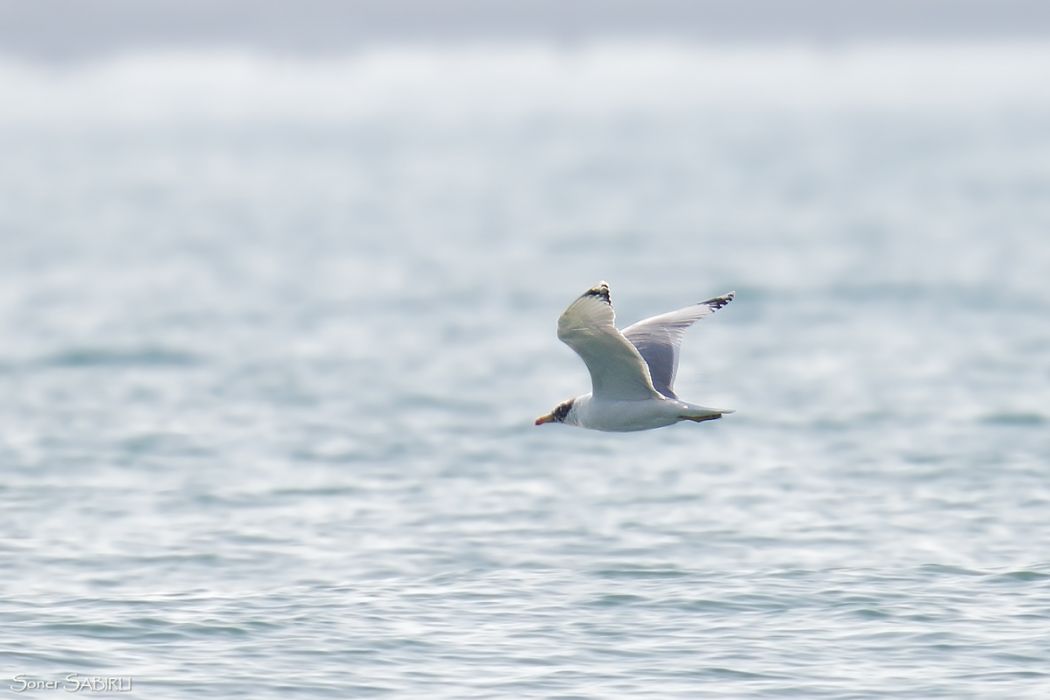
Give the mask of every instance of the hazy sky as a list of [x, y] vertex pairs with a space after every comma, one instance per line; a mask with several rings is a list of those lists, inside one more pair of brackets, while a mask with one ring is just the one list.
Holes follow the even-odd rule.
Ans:
[[833, 41], [901, 39], [1050, 39], [1050, 2], [1039, 0], [393, 0], [0, 0], [0, 53], [25, 58], [79, 58], [145, 48], [162, 49], [236, 47], [304, 53], [324, 53], [351, 50], [364, 44], [389, 41], [538, 40], [568, 41], [606, 37], [698, 39], [710, 41]]

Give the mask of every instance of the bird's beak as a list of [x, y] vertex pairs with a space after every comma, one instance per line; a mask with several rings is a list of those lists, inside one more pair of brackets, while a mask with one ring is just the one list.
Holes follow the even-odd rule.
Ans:
[[550, 423], [555, 422], [555, 418], [553, 414], [547, 414], [537, 418], [534, 423], [538, 426], [546, 423]]

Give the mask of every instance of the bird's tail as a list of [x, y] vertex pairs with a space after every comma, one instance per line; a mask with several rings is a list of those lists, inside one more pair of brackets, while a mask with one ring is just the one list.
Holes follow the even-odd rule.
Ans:
[[720, 419], [724, 414], [733, 413], [733, 409], [725, 409], [705, 407], [693, 404], [685, 404], [685, 408], [680, 417], [681, 420], [687, 420], [695, 422], [702, 422], [712, 420]]

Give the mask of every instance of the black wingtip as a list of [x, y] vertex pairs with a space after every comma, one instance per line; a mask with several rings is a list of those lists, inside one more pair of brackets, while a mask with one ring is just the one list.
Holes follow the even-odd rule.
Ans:
[[611, 300], [610, 291], [608, 285], [605, 281], [602, 281], [585, 292], [582, 296], [592, 296], [598, 298], [611, 305]]
[[713, 310], [717, 310], [722, 308], [735, 298], [735, 290], [728, 293], [699, 303], [709, 306]]

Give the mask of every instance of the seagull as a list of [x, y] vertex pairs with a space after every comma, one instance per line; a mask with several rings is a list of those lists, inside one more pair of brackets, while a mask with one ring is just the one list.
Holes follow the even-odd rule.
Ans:
[[678, 310], [644, 319], [620, 331], [616, 327], [608, 283], [602, 281], [585, 292], [567, 308], [558, 320], [558, 337], [582, 358], [591, 376], [592, 392], [560, 403], [551, 412], [536, 419], [534, 424], [559, 423], [597, 430], [621, 432], [655, 429], [683, 421], [701, 422], [718, 419], [733, 410], [704, 407], [680, 400], [672, 388], [678, 365], [680, 343], [686, 329], [695, 322], [713, 313], [733, 300], [735, 291]]

